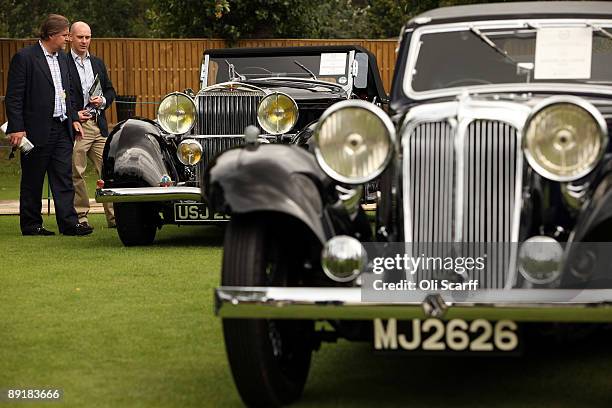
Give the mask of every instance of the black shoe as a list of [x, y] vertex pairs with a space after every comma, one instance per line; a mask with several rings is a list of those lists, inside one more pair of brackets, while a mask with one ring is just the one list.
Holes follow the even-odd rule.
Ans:
[[94, 228], [94, 227], [90, 225], [87, 221], [82, 221], [84, 222], [80, 222], [80, 224], [86, 227], [91, 229], [93, 232]]
[[63, 235], [72, 236], [83, 236], [91, 234], [94, 230], [92, 228], [81, 223], [79, 223], [75, 225], [76, 226], [70, 228], [63, 231]]
[[41, 226], [42, 227], [35, 227], [22, 231], [22, 235], [27, 236], [50, 236], [55, 235], [55, 232], [51, 231], [48, 230]]

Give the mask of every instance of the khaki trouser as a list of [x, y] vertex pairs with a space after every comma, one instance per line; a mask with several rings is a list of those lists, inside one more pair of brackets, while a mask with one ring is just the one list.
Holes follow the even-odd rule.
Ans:
[[[90, 209], [89, 200], [84, 175], [87, 165], [87, 158], [89, 157], [95, 166], [98, 176], [101, 176], [101, 172], [103, 151], [106, 140], [101, 134], [99, 128], [94, 120], [89, 120], [82, 123], [83, 133], [83, 138], [75, 143], [73, 151], [72, 170], [74, 188], [75, 192], [74, 205], [78, 216], [79, 222], [88, 222], [87, 216]], [[115, 221], [112, 203], [105, 203], [103, 204], [108, 226], [115, 226]]]

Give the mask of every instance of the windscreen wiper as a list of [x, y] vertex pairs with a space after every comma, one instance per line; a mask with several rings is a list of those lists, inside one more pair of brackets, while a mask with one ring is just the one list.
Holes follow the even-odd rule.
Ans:
[[502, 56], [516, 65], [519, 63], [507, 53], [507, 51], [500, 47], [487, 36], [478, 29], [470, 25], [470, 31], [485, 43], [492, 48], [497, 52], [502, 55]]
[[314, 73], [309, 69], [301, 63], [299, 61], [295, 60], [293, 62], [300, 67], [306, 71], [311, 75], [312, 79], [317, 80], [319, 80], [318, 79]]

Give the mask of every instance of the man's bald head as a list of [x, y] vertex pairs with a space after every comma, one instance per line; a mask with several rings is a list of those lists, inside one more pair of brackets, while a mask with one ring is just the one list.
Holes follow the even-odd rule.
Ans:
[[73, 23], [70, 29], [71, 39], [71, 47], [74, 52], [83, 58], [87, 53], [90, 45], [91, 39], [91, 30], [88, 24], [79, 20], [78, 22]]
[[76, 21], [78, 22], [74, 22], [70, 28], [70, 33], [79, 32], [84, 30], [88, 32], [91, 36], [91, 31], [90, 26], [86, 23], [82, 21]]

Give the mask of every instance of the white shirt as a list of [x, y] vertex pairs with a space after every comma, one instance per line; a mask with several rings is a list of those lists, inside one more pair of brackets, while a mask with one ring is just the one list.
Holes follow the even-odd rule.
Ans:
[[66, 93], [63, 88], [59, 63], [58, 58], [59, 56], [58, 51], [52, 54], [47, 51], [39, 39], [39, 44], [41, 47], [46, 58], [45, 58], [49, 67], [53, 82], [55, 91], [55, 96], [53, 117], [59, 118], [63, 121], [67, 118], [66, 113]]
[[[83, 59], [71, 49], [71, 55], [75, 62], [79, 75], [83, 93], [83, 99], [84, 103], [83, 107], [87, 106], [89, 102], [89, 90], [94, 83], [95, 77], [92, 66], [89, 52], [88, 51]], [[107, 103], [103, 95], [102, 97], [103, 102], [99, 109], [103, 109]]]

